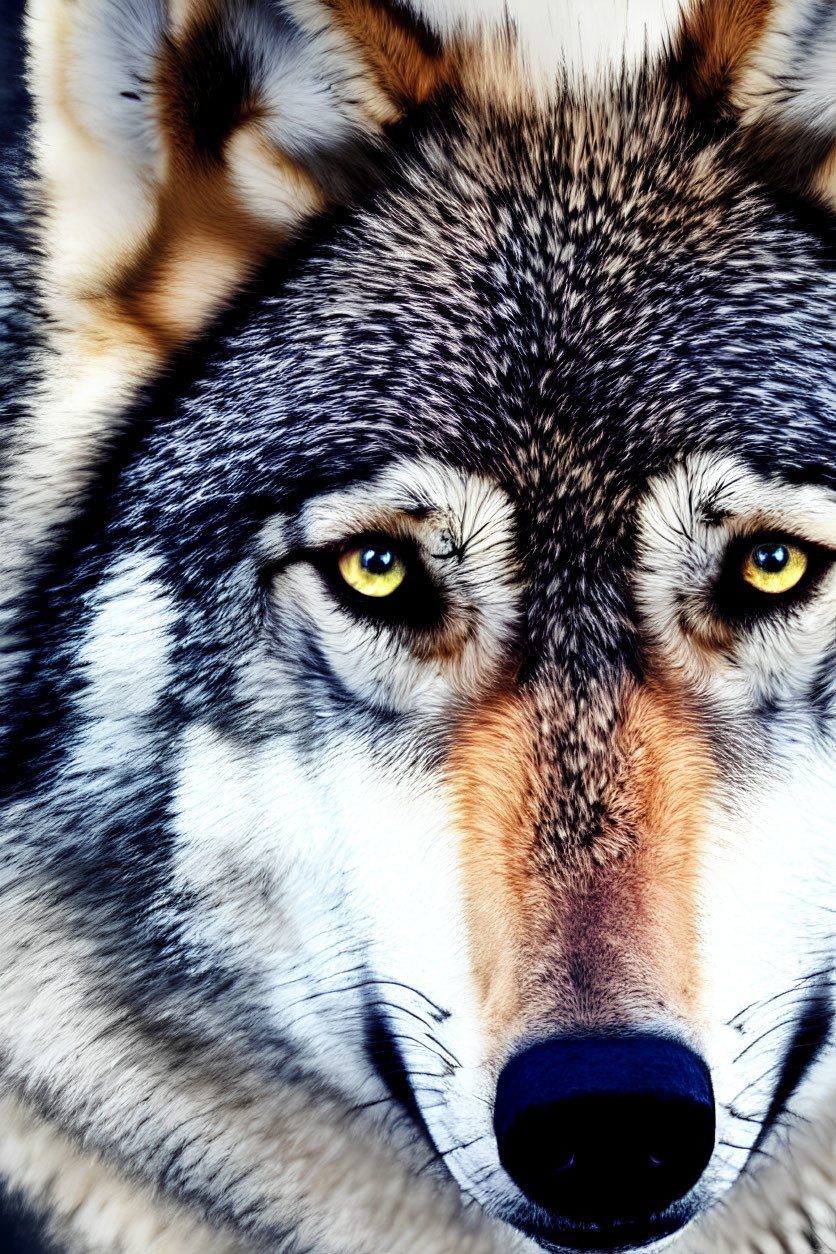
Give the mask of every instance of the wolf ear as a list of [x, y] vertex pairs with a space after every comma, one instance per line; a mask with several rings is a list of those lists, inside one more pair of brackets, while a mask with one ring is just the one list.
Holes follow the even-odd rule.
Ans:
[[386, 124], [437, 91], [453, 74], [454, 56], [407, 7], [390, 0], [32, 0], [27, 20], [48, 278], [54, 313], [96, 343], [130, 339], [152, 359], [191, 338], [267, 252], [275, 251], [308, 217], [345, 194], [362, 163], [357, 158]]
[[695, 0], [686, 11], [680, 32], [677, 61], [691, 95], [702, 107], [738, 120], [747, 155], [773, 178], [836, 208], [836, 0]]

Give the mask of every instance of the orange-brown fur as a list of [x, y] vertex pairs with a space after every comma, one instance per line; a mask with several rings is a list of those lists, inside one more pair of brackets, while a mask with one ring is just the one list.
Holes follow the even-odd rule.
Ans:
[[813, 181], [813, 192], [832, 210], [836, 213], [836, 144], [831, 149], [827, 158], [818, 171]]
[[[206, 60], [206, 50], [218, 47], [222, 18], [215, 5], [192, 6], [184, 29], [169, 38], [159, 60], [157, 87], [159, 128], [165, 153], [163, 182], [157, 193], [156, 221], [150, 236], [131, 266], [117, 277], [118, 296], [125, 318], [144, 327], [166, 353], [199, 332], [210, 316], [245, 280], [265, 256], [282, 244], [282, 233], [256, 218], [236, 193], [225, 157], [225, 146], [234, 132], [258, 117], [258, 102], [250, 99], [244, 83], [216, 81], [209, 86], [214, 66]], [[282, 153], [273, 153], [276, 178], [298, 180], [309, 194], [313, 186], [310, 176]], [[210, 90], [218, 92], [227, 109], [212, 117], [213, 129], [207, 130], [198, 111]]]
[[695, 97], [714, 106], [727, 107], [732, 92], [749, 56], [766, 27], [773, 0], [702, 0], [687, 13], [680, 32], [678, 53], [680, 62], [685, 69], [687, 84]]
[[148, 241], [133, 264], [117, 280], [119, 307], [126, 321], [139, 325], [159, 346], [163, 356], [201, 331], [210, 317], [248, 277], [264, 257], [283, 243], [281, 233], [269, 229], [250, 215], [242, 205], [238, 205], [222, 171], [196, 168], [187, 176], [174, 179], [160, 191], [156, 223]]
[[547, 904], [545, 891], [541, 901], [535, 901], [537, 885], [531, 874], [535, 822], [540, 784], [535, 767], [535, 716], [530, 702], [523, 696], [511, 694], [492, 698], [470, 718], [458, 736], [449, 766], [454, 802], [463, 834], [461, 854], [475, 984], [486, 1027], [490, 1034], [500, 1034], [518, 1010], [527, 927]]
[[698, 885], [704, 844], [705, 806], [714, 786], [714, 767], [696, 722], [681, 693], [650, 684], [632, 690], [623, 701], [620, 737], [624, 765], [610, 809], [610, 821], [617, 827], [635, 833], [635, 843], [615, 874], [620, 886], [620, 902], [635, 912], [631, 934], [640, 938], [656, 991], [668, 1009], [694, 1020], [699, 1014], [700, 994]]
[[456, 57], [453, 49], [444, 47], [425, 25], [402, 9], [383, 0], [325, 0], [337, 20], [360, 47], [373, 75], [388, 97], [394, 101], [400, 110], [423, 103], [456, 77]]
[[538, 728], [531, 700], [517, 693], [492, 699], [462, 727], [448, 766], [462, 837], [461, 854], [475, 985], [490, 1051], [499, 1057], [520, 1037], [558, 1028], [569, 1031], [674, 1017], [695, 1030], [699, 1026], [701, 989], [698, 885], [703, 835], [703, 804], [712, 782], [712, 768], [695, 725], [673, 695], [655, 687], [628, 688], [621, 701], [618, 733], [610, 747], [612, 768], [602, 829], [590, 849], [538, 835], [538, 820], [553, 782], [538, 770]]
[[[148, 343], [155, 363], [162, 364], [174, 349], [200, 333], [210, 318], [268, 255], [278, 252], [294, 229], [309, 215], [324, 208], [329, 198], [315, 171], [265, 140], [260, 129], [264, 104], [255, 97], [244, 65], [231, 68], [224, 47], [224, 6], [221, 0], [182, 0], [170, 9], [168, 34], [158, 57], [153, 93], [163, 157], [159, 181], [147, 188], [150, 221], [125, 239], [123, 251], [71, 294], [85, 309], [76, 321], [98, 339], [102, 327], [108, 339], [121, 323], [125, 338]], [[336, 22], [358, 46], [370, 76], [390, 101], [392, 119], [408, 107], [422, 102], [455, 76], [456, 57], [417, 20], [379, 0], [324, 0]], [[259, 175], [268, 201], [273, 186], [277, 211], [273, 221], [259, 213], [236, 184], [232, 139], [246, 131], [252, 133], [251, 151], [259, 153]], [[59, 74], [55, 102], [68, 124], [77, 124], [72, 86], [63, 80], [72, 70], [72, 10], [59, 4], [55, 10], [59, 18], [52, 37]], [[282, 213], [285, 203], [296, 207], [296, 213]], [[80, 142], [92, 142], [80, 131]]]

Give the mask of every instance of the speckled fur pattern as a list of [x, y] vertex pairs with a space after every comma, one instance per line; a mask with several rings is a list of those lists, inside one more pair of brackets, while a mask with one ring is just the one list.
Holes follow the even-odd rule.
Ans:
[[[836, 1005], [833, 1001], [836, 762], [836, 234], [826, 186], [836, 127], [820, 50], [833, 47], [836, 18], [818, 3], [788, 25], [784, 5], [719, 5], [643, 7], [648, 24], [589, 53], [589, 14], [554, 4], [552, 61], [525, 44], [543, 15], [521, 10], [511, 27], [466, 6], [296, 5], [263, 26], [261, 3], [135, 5], [121, 34], [167, 32], [166, 58], [143, 66], [185, 64], [181, 32], [212, 39], [246, 59], [263, 37], [302, 94], [343, 67], [319, 103], [347, 147], [325, 174], [330, 148], [280, 112], [281, 82], [236, 122], [211, 114], [216, 150], [148, 129], [127, 133], [80, 85], [70, 113], [91, 117], [84, 168], [111, 171], [140, 143], [139, 216], [81, 242], [69, 269], [57, 244], [68, 200], [45, 136], [57, 94], [34, 53], [40, 172], [38, 249], [4, 235], [20, 302], [31, 278], [38, 291], [12, 407], [3, 496], [4, 751], [0, 1016], [0, 1180], [43, 1250], [71, 1254], [533, 1254], [614, 1236], [592, 1222], [577, 1234], [529, 1200], [500, 1165], [490, 1118], [497, 1075], [514, 1050], [556, 1032], [662, 1031], [700, 1051], [711, 1065], [718, 1112], [718, 1145], [702, 1179], [666, 1216], [648, 1249], [694, 1254], [815, 1253], [836, 1244]], [[200, 248], [174, 229], [166, 191], [195, 181], [228, 209], [222, 230], [189, 208], [216, 243], [274, 206], [279, 227], [240, 245], [246, 262], [200, 290]], [[813, 554], [805, 596], [754, 609], [734, 582], [747, 537], [796, 536]], [[397, 544], [409, 568], [403, 595], [371, 605], [346, 590], [336, 558], [359, 537]], [[188, 255], [189, 326], [155, 303], [154, 353], [136, 356], [137, 296]], [[90, 0], [67, 63], [118, 65], [110, 0]], [[266, 127], [281, 154], [238, 179], [237, 125]], [[67, 377], [98, 379], [96, 352], [113, 380], [90, 407], [58, 396]], [[298, 205], [288, 193], [288, 151], [311, 178]], [[778, 139], [785, 130], [811, 138], [784, 164]], [[787, 69], [789, 112], [767, 90]]]

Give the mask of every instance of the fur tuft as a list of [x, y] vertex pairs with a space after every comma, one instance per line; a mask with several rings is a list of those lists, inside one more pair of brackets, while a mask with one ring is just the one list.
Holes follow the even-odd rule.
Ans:
[[836, 207], [836, 5], [811, 0], [701, 0], [688, 10], [678, 38], [677, 54], [684, 80], [703, 109], [739, 120], [742, 128], [742, 143], [750, 160], [764, 169], [768, 177]]

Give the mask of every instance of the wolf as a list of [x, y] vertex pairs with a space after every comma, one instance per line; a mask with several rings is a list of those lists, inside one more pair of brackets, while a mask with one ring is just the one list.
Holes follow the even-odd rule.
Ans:
[[825, 1250], [836, 1238], [836, 928], [836, 7], [828, 0], [667, 0], [519, 3], [415, 0], [32, 0], [26, 19], [31, 120], [9, 176], [28, 206], [25, 242], [16, 215], [2, 237], [16, 338], [9, 358], [0, 520], [3, 748], [0, 1027], [0, 1164], [8, 1248], [86, 1254], [500, 1254], [642, 1249], [744, 1254]]

